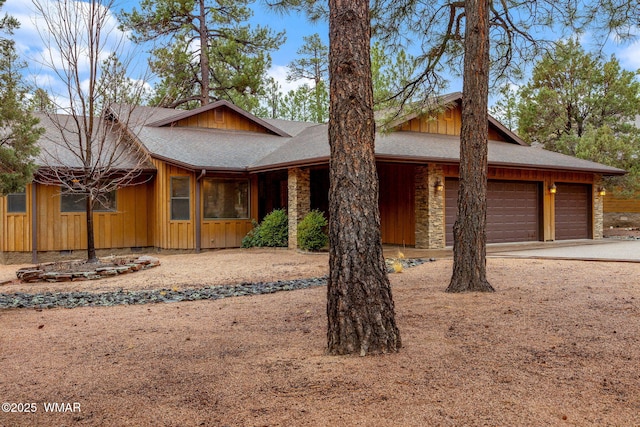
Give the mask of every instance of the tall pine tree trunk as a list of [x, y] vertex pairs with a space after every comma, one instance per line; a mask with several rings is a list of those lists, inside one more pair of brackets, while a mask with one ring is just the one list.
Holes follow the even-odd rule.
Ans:
[[378, 201], [378, 183], [374, 151], [375, 124], [373, 113], [373, 96], [370, 63], [370, 26], [368, 0], [330, 0], [330, 103], [329, 138], [331, 149], [330, 172], [330, 220], [329, 224], [330, 244], [330, 270], [327, 299], [328, 331], [328, 350], [330, 354], [361, 354], [395, 352], [401, 347], [400, 334], [395, 322], [394, 305], [382, 250]]
[[453, 228], [454, 236], [454, 259], [452, 279], [447, 289], [448, 292], [481, 291], [494, 291], [486, 277], [486, 203], [488, 159], [487, 161], [488, 119], [489, 47], [489, 0], [465, 0], [466, 25], [465, 32], [465, 52], [463, 78], [462, 119], [460, 158], [460, 181], [458, 197], [458, 216]]
[[206, 7], [205, 0], [199, 0], [199, 24], [200, 52], [201, 85], [200, 102], [200, 106], [208, 105], [210, 100], [209, 96], [210, 86], [210, 77], [209, 46], [209, 35], [206, 20]]

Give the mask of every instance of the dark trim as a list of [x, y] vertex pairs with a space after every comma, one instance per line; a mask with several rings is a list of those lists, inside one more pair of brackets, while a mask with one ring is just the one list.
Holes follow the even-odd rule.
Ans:
[[[573, 167], [546, 165], [539, 166], [528, 164], [507, 163], [499, 162], [489, 162], [488, 167], [494, 167], [506, 169], [531, 170], [542, 171], [549, 171], [578, 172], [592, 174], [600, 174], [608, 176], [623, 175], [627, 173], [627, 171], [615, 168], [605, 169], [588, 169]], [[447, 165], [459, 165], [459, 161], [456, 159], [432, 158], [426, 157], [414, 157], [387, 155], [376, 155], [376, 161], [382, 161], [419, 164], [428, 163], [433, 163]]]
[[262, 172], [267, 172], [274, 171], [296, 167], [308, 167], [322, 165], [328, 165], [329, 161], [329, 156], [325, 157], [322, 157], [304, 160], [305, 161], [294, 161], [264, 166], [252, 167], [247, 168], [247, 171], [251, 173]]
[[247, 168], [229, 168], [219, 167], [201, 166], [189, 164], [173, 159], [168, 158], [163, 156], [154, 154], [152, 158], [162, 161], [170, 165], [185, 169], [191, 172], [196, 173], [202, 170], [206, 170], [207, 173], [246, 173], [248, 172]]
[[34, 182], [32, 182], [31, 195], [32, 199], [31, 208], [32, 234], [32, 263], [37, 265], [38, 261], [37, 246], [38, 245], [37, 232], [37, 215], [36, 211], [37, 205], [37, 191], [36, 186], [38, 185]]
[[536, 167], [535, 165], [527, 164], [518, 164], [508, 163], [492, 162], [487, 166], [492, 167], [498, 167], [506, 169], [534, 170], [545, 171], [553, 171], [576, 172], [595, 174], [601, 174], [607, 176], [619, 176], [627, 174], [628, 172], [617, 168], [605, 169], [587, 169], [574, 167], [570, 167], [547, 165]]
[[200, 175], [196, 176], [195, 189], [195, 249], [196, 253], [201, 253], [201, 220], [202, 222], [201, 213], [201, 180], [206, 174], [206, 170], [202, 168]]

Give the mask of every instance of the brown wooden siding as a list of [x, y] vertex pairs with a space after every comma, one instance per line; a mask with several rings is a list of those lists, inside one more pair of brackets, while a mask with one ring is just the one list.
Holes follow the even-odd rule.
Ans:
[[610, 212], [623, 213], [640, 213], [640, 199], [620, 199], [607, 195], [604, 200], [604, 212], [606, 213]]
[[[94, 222], [95, 244], [97, 249], [114, 248], [143, 247], [150, 246], [152, 241], [147, 223], [148, 189], [148, 183], [135, 186], [122, 188], [117, 193], [117, 212], [94, 212]], [[55, 186], [38, 186], [37, 197], [37, 225], [38, 229], [37, 242], [37, 251], [82, 250], [87, 248], [86, 221], [86, 212], [61, 212], [60, 188]]]
[[240, 247], [244, 236], [253, 228], [252, 224], [250, 220], [237, 220], [229, 219], [227, 220], [218, 220], [214, 221], [206, 220], [203, 222], [201, 234], [202, 236], [202, 248], [227, 248]]
[[[514, 169], [489, 167], [488, 172], [488, 179], [505, 180], [539, 181], [548, 180], [559, 182], [593, 183], [594, 179], [593, 175], [588, 173], [553, 171], [548, 171], [521, 169]], [[456, 165], [443, 165], [443, 172], [446, 177], [459, 177], [459, 167]]]
[[7, 213], [7, 197], [0, 197], [0, 215], [2, 219], [0, 222], [0, 251], [15, 252], [24, 252], [31, 251], [31, 214], [30, 208], [32, 200], [32, 186], [27, 184], [26, 193], [26, 212], [22, 213]]
[[[439, 113], [427, 114], [422, 115], [403, 123], [397, 127], [397, 130], [417, 132], [459, 136], [461, 129], [461, 108], [459, 104], [454, 107]], [[505, 139], [490, 123], [489, 127], [488, 136], [489, 140], [501, 141], [505, 141]]]
[[501, 133], [497, 132], [495, 128], [490, 124], [489, 126], [488, 133], [488, 139], [494, 141], [506, 141], [506, 140]]
[[264, 133], [268, 133], [267, 129], [261, 126], [232, 110], [223, 106], [215, 109], [204, 112], [200, 114], [177, 121], [175, 126], [180, 127], [194, 127], [220, 129], [236, 130], [240, 130]]
[[382, 242], [386, 244], [408, 245], [415, 246], [415, 194], [414, 169], [413, 165], [389, 164], [378, 164], [378, 171], [380, 186], [379, 203], [381, 223]]
[[[154, 246], [159, 248], [168, 249], [195, 249], [195, 173], [166, 163], [155, 158], [153, 162], [157, 170], [157, 173], [153, 196], [153, 202], [154, 210], [153, 214], [154, 240]], [[171, 221], [171, 197], [170, 199], [171, 177], [186, 176], [190, 177], [190, 220]]]
[[[151, 221], [153, 222], [154, 236], [154, 246], [164, 249], [195, 249], [195, 235], [196, 231], [195, 212], [195, 174], [185, 169], [170, 165], [162, 161], [156, 159], [152, 160], [158, 171], [153, 193]], [[238, 219], [202, 220], [200, 231], [201, 248], [206, 249], [213, 248], [240, 247], [242, 239], [252, 227], [251, 219]], [[170, 194], [171, 178], [177, 176], [190, 176], [190, 220], [170, 220], [171, 202]], [[257, 177], [250, 177], [249, 211], [252, 218], [257, 219], [258, 213], [258, 206]], [[223, 177], [228, 175], [218, 175]]]
[[429, 114], [419, 116], [404, 123], [399, 126], [397, 130], [448, 135], [460, 135], [461, 123], [461, 114], [459, 108], [453, 108], [430, 116]]

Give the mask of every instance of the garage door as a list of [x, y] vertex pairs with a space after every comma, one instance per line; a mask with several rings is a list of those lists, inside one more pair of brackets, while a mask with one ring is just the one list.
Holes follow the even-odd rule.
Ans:
[[590, 210], [591, 200], [591, 186], [582, 184], [568, 184], [556, 183], [557, 191], [555, 195], [555, 226], [556, 240], [579, 239], [586, 239], [591, 238], [591, 221]]
[[[535, 182], [489, 181], [487, 199], [487, 239], [488, 243], [535, 241], [539, 240], [540, 220], [540, 210], [539, 184]], [[449, 179], [445, 180], [446, 188], [445, 213], [446, 245], [453, 245], [453, 225], [457, 216], [457, 198], [459, 183], [457, 179]]]

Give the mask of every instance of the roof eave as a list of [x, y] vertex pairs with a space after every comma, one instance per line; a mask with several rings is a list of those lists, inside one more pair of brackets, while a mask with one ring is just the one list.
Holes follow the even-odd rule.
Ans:
[[297, 161], [292, 161], [266, 165], [254, 166], [249, 167], [247, 170], [252, 173], [266, 172], [279, 170], [286, 169], [294, 167], [310, 167], [328, 164], [329, 160], [329, 156], [323, 156], [314, 158], [301, 160]]
[[209, 173], [213, 173], [217, 172], [224, 173], [247, 173], [248, 169], [245, 167], [224, 167], [208, 165], [196, 165], [183, 162], [160, 155], [152, 154], [152, 158], [159, 160], [170, 165], [186, 169], [190, 171], [197, 172], [203, 170]]

